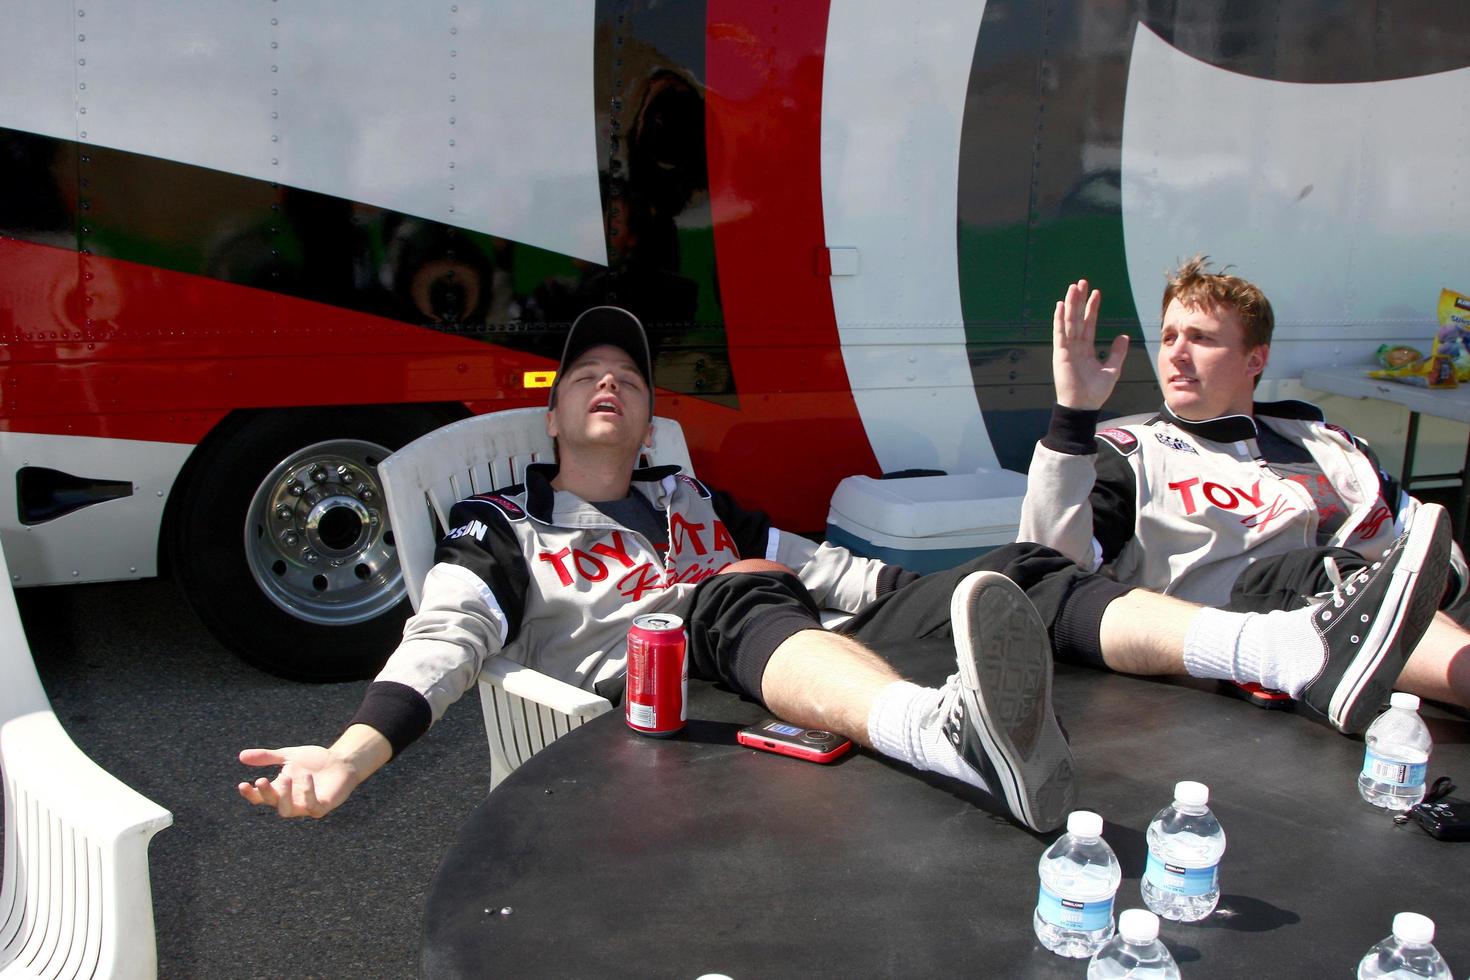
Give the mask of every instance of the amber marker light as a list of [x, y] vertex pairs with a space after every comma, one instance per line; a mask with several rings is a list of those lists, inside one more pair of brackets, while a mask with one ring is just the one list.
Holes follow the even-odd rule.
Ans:
[[524, 371], [523, 376], [523, 388], [529, 389], [542, 388], [549, 388], [553, 386], [556, 375], [556, 371]]

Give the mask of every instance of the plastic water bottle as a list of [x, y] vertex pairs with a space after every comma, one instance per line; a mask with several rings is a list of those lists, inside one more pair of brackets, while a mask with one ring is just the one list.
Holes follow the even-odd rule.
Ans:
[[1218, 865], [1226, 847], [1225, 835], [1218, 821], [1207, 806], [1209, 791], [1206, 785], [1191, 780], [1176, 783], [1174, 803], [1160, 811], [1149, 824], [1146, 834], [1148, 853], [1146, 869], [1139, 886], [1145, 906], [1163, 918], [1185, 922], [1197, 921], [1211, 914], [1219, 899]]
[[1358, 778], [1359, 791], [1364, 800], [1377, 807], [1393, 810], [1406, 810], [1422, 800], [1425, 794], [1427, 763], [1432, 743], [1427, 727], [1417, 713], [1420, 703], [1419, 696], [1395, 691], [1390, 698], [1390, 707], [1369, 726], [1365, 736], [1367, 744], [1363, 766]]
[[1093, 957], [1089, 965], [1087, 975], [1088, 980], [1115, 980], [1120, 977], [1135, 980], [1180, 980], [1181, 974], [1168, 949], [1158, 940], [1159, 918], [1145, 909], [1127, 909], [1118, 916], [1118, 934], [1106, 943]]
[[1112, 850], [1101, 837], [1103, 821], [1098, 814], [1087, 811], [1075, 811], [1069, 815], [1066, 833], [1046, 850], [1039, 862], [1040, 889], [1033, 924], [1037, 937], [1046, 948], [1064, 957], [1088, 958], [1107, 942], [1114, 933], [1113, 900], [1121, 879], [1121, 868]]
[[1391, 935], [1373, 947], [1358, 965], [1357, 977], [1361, 980], [1377, 980], [1384, 977], [1393, 980], [1417, 980], [1422, 977], [1437, 980], [1453, 980], [1449, 967], [1432, 944], [1435, 930], [1434, 922], [1426, 916], [1411, 912], [1402, 912], [1394, 916]]

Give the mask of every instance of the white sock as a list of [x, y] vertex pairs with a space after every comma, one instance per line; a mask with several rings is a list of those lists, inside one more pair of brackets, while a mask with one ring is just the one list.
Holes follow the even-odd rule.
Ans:
[[926, 771], [931, 771], [962, 780], [983, 790], [990, 791], [978, 772], [962, 760], [958, 752], [941, 731], [942, 692], [906, 681], [896, 681], [884, 688], [875, 699], [868, 715], [868, 735], [872, 747], [882, 754]]
[[1312, 608], [1262, 614], [1230, 612], [1207, 607], [1199, 610], [1189, 627], [1184, 646], [1184, 665], [1191, 676], [1257, 683], [1268, 689], [1282, 691], [1295, 699], [1320, 670], [1325, 656], [1320, 639], [1311, 624]]

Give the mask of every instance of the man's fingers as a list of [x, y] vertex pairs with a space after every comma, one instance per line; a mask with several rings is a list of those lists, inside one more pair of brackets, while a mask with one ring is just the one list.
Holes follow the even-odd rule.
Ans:
[[237, 785], [237, 790], [242, 797], [251, 804], [271, 807], [279, 809], [282, 799], [275, 786], [264, 776], [252, 783], [242, 782]]
[[287, 818], [310, 816], [317, 818], [324, 816], [330, 808], [322, 804], [316, 796], [313, 777], [308, 773], [303, 775], [303, 782], [296, 786], [290, 776], [281, 775], [273, 782], [264, 777], [257, 779], [254, 783], [242, 782], [237, 785], [238, 793], [249, 803], [274, 808], [280, 817]]
[[297, 815], [294, 799], [292, 778], [283, 774], [277, 778], [275, 788], [279, 796], [276, 806], [278, 814], [282, 817], [288, 817]]
[[302, 803], [305, 813], [315, 818], [323, 816], [325, 811], [316, 797], [314, 786], [314, 780], [310, 772], [303, 775], [303, 782], [301, 788]]
[[267, 806], [274, 807], [278, 805], [280, 797], [276, 787], [268, 778], [262, 777], [255, 781], [254, 787], [261, 803]]
[[287, 760], [286, 756], [279, 750], [259, 748], [248, 748], [240, 752], [238, 758], [242, 764], [253, 766], [267, 766], [284, 764]]
[[1064, 319], [1065, 333], [1068, 341], [1075, 341], [1079, 339], [1079, 332], [1081, 328], [1079, 321], [1079, 311], [1086, 294], [1080, 291], [1084, 281], [1070, 284], [1065, 295], [1065, 304]]
[[1088, 296], [1084, 317], [1084, 329], [1088, 338], [1095, 337], [1097, 321], [1101, 298], [1101, 291], [1093, 289]]
[[1100, 291], [1090, 290], [1087, 279], [1081, 279], [1067, 287], [1063, 300], [1059, 301], [1054, 312], [1054, 341], [1063, 344], [1083, 342], [1091, 343], [1095, 333], [1097, 312], [1100, 302]]
[[1088, 291], [1088, 282], [1084, 278], [1068, 290], [1068, 309], [1069, 333], [1073, 341], [1089, 345], [1093, 343], [1095, 338], [1097, 313], [1100, 302], [1100, 292], [1096, 290]]
[[1129, 336], [1125, 333], [1117, 335], [1113, 340], [1104, 367], [1110, 371], [1121, 371], [1129, 346]]

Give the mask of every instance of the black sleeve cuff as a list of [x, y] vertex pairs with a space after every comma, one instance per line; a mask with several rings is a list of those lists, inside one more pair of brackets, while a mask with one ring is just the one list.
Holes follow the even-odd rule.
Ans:
[[822, 629], [820, 621], [807, 610], [782, 606], [772, 606], [760, 616], [749, 618], [742, 631], [735, 632], [732, 636], [729, 649], [729, 672], [735, 687], [742, 693], [763, 703], [762, 684], [767, 665], [777, 648], [797, 632]]
[[886, 564], [879, 572], [876, 585], [876, 596], [881, 597], [906, 585], [920, 577], [918, 573], [913, 572], [896, 565]]
[[432, 714], [427, 700], [418, 692], [404, 684], [389, 681], [371, 683], [359, 708], [349, 724], [364, 724], [376, 730], [390, 742], [394, 757], [429, 729], [432, 719]]
[[1054, 405], [1048, 431], [1041, 441], [1048, 449], [1070, 455], [1081, 455], [1096, 454], [1097, 450], [1094, 439], [1099, 410], [1083, 410]]

